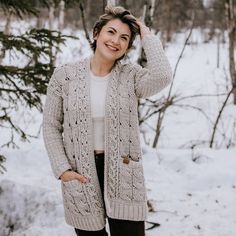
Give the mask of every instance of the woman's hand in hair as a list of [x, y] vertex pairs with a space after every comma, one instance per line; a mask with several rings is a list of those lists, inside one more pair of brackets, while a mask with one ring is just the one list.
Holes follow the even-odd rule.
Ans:
[[142, 40], [145, 36], [149, 35], [153, 34], [152, 33], [148, 27], [143, 23], [145, 22], [143, 22], [139, 19], [137, 19], [136, 22], [138, 25], [140, 29], [140, 35]]
[[76, 180], [74, 179], [81, 181], [79, 182], [84, 183], [88, 180], [87, 179], [85, 176], [81, 175], [76, 172], [71, 170], [68, 170], [64, 172], [60, 177], [60, 179], [64, 182], [65, 182], [72, 180]]

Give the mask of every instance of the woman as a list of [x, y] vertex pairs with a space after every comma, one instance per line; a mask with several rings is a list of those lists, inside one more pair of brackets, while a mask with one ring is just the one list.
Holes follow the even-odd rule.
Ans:
[[[105, 12], [95, 24], [93, 34], [94, 41], [92, 47], [94, 54], [90, 57], [73, 64], [64, 65], [56, 69], [49, 83], [44, 111], [43, 132], [45, 144], [54, 174], [61, 182], [66, 222], [75, 228], [76, 233], [80, 236], [89, 235], [107, 235], [105, 228], [105, 219], [108, 219], [111, 236], [144, 236], [144, 223], [147, 213], [147, 203], [142, 164], [142, 157], [140, 145], [137, 103], [139, 98], [144, 98], [154, 95], [168, 85], [171, 80], [171, 69], [159, 39], [140, 21], [135, 18], [130, 12], [121, 7], [107, 7]], [[119, 62], [126, 54], [131, 47], [137, 33], [140, 33], [141, 41], [147, 57], [147, 68], [136, 65]]]

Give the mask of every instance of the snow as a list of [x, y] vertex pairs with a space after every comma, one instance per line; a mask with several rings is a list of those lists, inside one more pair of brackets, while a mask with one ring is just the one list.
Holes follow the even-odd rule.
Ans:
[[[222, 236], [235, 235], [236, 231], [236, 183], [235, 172], [236, 166], [235, 149], [229, 150], [198, 149], [193, 152], [188, 149], [158, 149], [158, 151], [147, 146], [143, 146], [144, 157], [143, 158], [148, 197], [154, 211], [149, 213], [148, 222], [160, 223], [160, 226], [146, 231], [148, 236], [162, 235], [167, 236], [177, 235], [186, 236]], [[1, 177], [1, 191], [0, 206], [2, 217], [0, 219], [0, 235], [7, 235], [9, 225], [14, 225], [14, 230], [12, 235], [35, 235], [50, 236], [74, 235], [73, 228], [67, 225], [64, 219], [60, 183], [53, 176], [45, 150], [40, 141], [31, 144], [24, 151], [14, 150], [10, 150], [3, 153], [8, 157], [6, 165], [8, 171]], [[147, 222], [146, 227], [153, 226]]]
[[[148, 197], [152, 210], [149, 214], [146, 229], [154, 225], [149, 222], [159, 223], [160, 226], [146, 231], [146, 236], [154, 236], [158, 235], [167, 236], [236, 236], [236, 182], [235, 117], [236, 112], [231, 98], [223, 114], [217, 134], [215, 145], [216, 149], [208, 149], [212, 125], [226, 95], [218, 97], [210, 97], [190, 98], [183, 103], [200, 107], [208, 114], [209, 120], [195, 110], [172, 107], [168, 110], [164, 122], [160, 142], [155, 150], [144, 143], [143, 137], [141, 136], [143, 155], [143, 159]], [[20, 149], [11, 149], [3, 148], [1, 153], [8, 157], [5, 165], [7, 172], [0, 176], [0, 236], [10, 235], [19, 236], [54, 236], [75, 235], [73, 228], [65, 223], [60, 186], [60, 182], [53, 176], [44, 146], [41, 132], [39, 138], [24, 143], [17, 139]], [[196, 30], [191, 37], [193, 45], [188, 45], [178, 68], [172, 93], [178, 93], [180, 97], [196, 94], [204, 94], [227, 93], [230, 82], [225, 79], [225, 69], [227, 69], [227, 44], [221, 44], [220, 68], [216, 69], [216, 45], [214, 41], [205, 44], [203, 34]], [[79, 32], [71, 32], [68, 28], [66, 32], [80, 37], [79, 41], [69, 39], [58, 55], [58, 64], [66, 63], [89, 55], [91, 51], [83, 33]], [[42, 122], [42, 115], [34, 110], [29, 114], [16, 111], [14, 119], [23, 126], [33, 135], [37, 134]], [[186, 36], [187, 32], [181, 34], [165, 49], [173, 69], [176, 62]], [[148, 120], [148, 125], [141, 128], [152, 145], [154, 132], [149, 126], [155, 128], [156, 116]], [[1, 127], [1, 144], [9, 139], [9, 131]], [[160, 98], [168, 93], [168, 89], [164, 89], [158, 96], [151, 99]], [[133, 50], [130, 60], [136, 61], [137, 53]], [[202, 143], [192, 149], [190, 141]], [[231, 141], [235, 144], [230, 149], [226, 149], [227, 145]], [[221, 133], [225, 134], [224, 139]]]
[[[161, 235], [170, 236], [174, 235], [209, 236], [217, 235], [218, 236], [235, 235], [236, 231], [236, 200], [235, 169], [236, 165], [235, 154], [235, 150], [222, 150], [218, 151], [207, 149], [198, 150], [198, 153], [193, 155], [189, 150], [168, 150], [164, 149], [157, 152], [151, 150], [144, 156], [145, 161], [146, 179], [149, 198], [156, 212], [150, 213], [148, 220], [152, 222], [159, 222], [161, 226], [152, 230], [149, 235]], [[197, 157], [196, 161], [192, 160]]]

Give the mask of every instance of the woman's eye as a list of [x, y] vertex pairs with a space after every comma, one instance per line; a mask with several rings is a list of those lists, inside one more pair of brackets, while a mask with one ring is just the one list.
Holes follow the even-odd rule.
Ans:
[[123, 38], [126, 42], [128, 40], [127, 37], [122, 37], [122, 40]]
[[108, 32], [113, 34], [114, 32], [111, 30], [108, 31]]

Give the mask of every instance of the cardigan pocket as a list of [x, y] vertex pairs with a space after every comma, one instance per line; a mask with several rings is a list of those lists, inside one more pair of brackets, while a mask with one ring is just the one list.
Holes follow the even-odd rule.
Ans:
[[71, 181], [62, 182], [63, 197], [65, 205], [66, 208], [70, 211], [76, 214], [83, 215], [88, 215], [92, 212], [90, 212], [90, 208], [87, 200], [85, 192], [84, 193], [85, 188], [85, 184], [80, 182], [79, 180], [69, 180]]
[[123, 157], [120, 162], [120, 166], [119, 179], [120, 179], [119, 184], [119, 189], [120, 197], [122, 200], [131, 201], [138, 201], [138, 202], [147, 200], [146, 199], [146, 192], [144, 184], [143, 168], [141, 162], [139, 162], [131, 160], [130, 159], [129, 164], [123, 163]]

